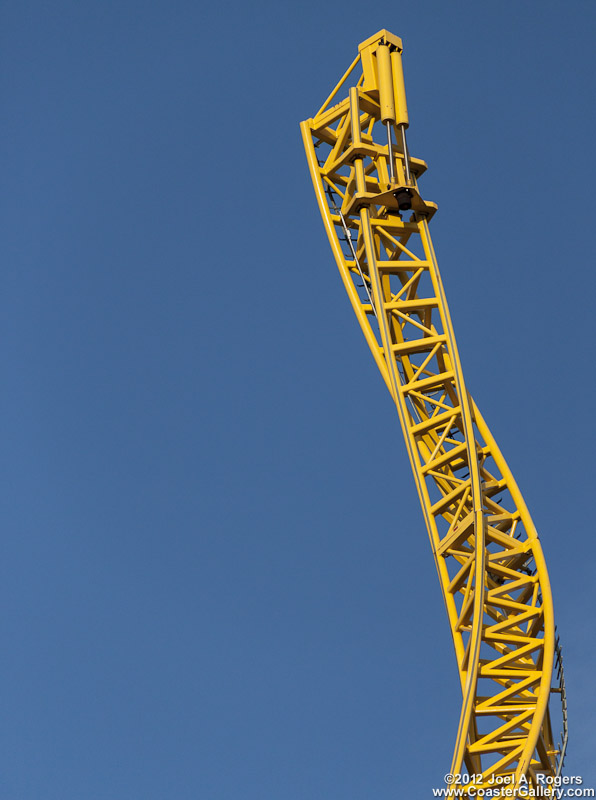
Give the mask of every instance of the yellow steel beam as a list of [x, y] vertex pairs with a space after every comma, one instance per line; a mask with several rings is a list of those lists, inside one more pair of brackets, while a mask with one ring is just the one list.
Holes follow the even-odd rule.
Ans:
[[[550, 583], [540, 543], [523, 498], [485, 422], [466, 389], [445, 293], [428, 226], [437, 205], [422, 199], [416, 182], [427, 166], [409, 155], [405, 133], [408, 123], [403, 77], [401, 40], [384, 29], [361, 44], [356, 58], [314, 118], [300, 124], [312, 181], [327, 235], [348, 296], [376, 363], [396, 405], [440, 581], [453, 641], [463, 695], [450, 772], [474, 774], [475, 780], [467, 786], [483, 787], [496, 775], [536, 784], [537, 774], [556, 775], [561, 766], [552, 737], [548, 706], [555, 649], [554, 620]], [[351, 81], [338, 101], [338, 91]]]

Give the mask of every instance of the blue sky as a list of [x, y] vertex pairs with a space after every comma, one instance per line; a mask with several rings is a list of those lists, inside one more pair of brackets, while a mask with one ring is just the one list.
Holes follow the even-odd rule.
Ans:
[[320, 222], [297, 125], [313, 114], [354, 56], [358, 43], [384, 26], [404, 38], [411, 153], [429, 162], [422, 193], [440, 205], [431, 225], [468, 383], [521, 486], [544, 543], [564, 650], [572, 727], [567, 771], [594, 785], [594, 487], [594, 102], [596, 6], [589, 2], [314, 3], [228, 2], [217, 6], [186, 2], [18, 2], [1, 4], [2, 210], [2, 509], [0, 585], [2, 799], [11, 800], [277, 800], [425, 797], [448, 769], [459, 709], [458, 682], [442, 601], [396, 414], [349, 307]]

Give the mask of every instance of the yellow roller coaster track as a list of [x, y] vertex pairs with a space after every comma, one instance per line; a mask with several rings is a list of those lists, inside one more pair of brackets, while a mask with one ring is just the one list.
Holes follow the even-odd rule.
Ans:
[[[462, 703], [450, 772], [465, 777], [464, 790], [492, 787], [496, 778], [509, 788], [537, 784], [539, 775], [554, 776], [561, 772], [567, 742], [566, 703], [560, 651], [556, 640], [551, 589], [541, 545], [520, 491], [485, 422], [466, 389], [449, 312], [428, 225], [437, 205], [422, 199], [417, 184], [427, 164], [409, 155], [406, 138], [408, 116], [403, 76], [401, 40], [384, 29], [360, 44], [359, 54], [316, 115], [300, 124], [309, 166], [322, 218], [346, 291], [375, 360], [397, 407], [444, 597], [461, 683]], [[556, 691], [563, 702], [563, 731], [559, 745], [553, 742], [548, 699]], [[555, 656], [559, 684], [552, 688]]]

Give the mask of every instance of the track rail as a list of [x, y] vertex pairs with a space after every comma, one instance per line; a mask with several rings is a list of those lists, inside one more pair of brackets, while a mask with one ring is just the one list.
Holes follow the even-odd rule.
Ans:
[[[359, 54], [319, 112], [300, 124], [313, 185], [331, 247], [352, 307], [398, 411], [445, 602], [461, 684], [462, 702], [450, 772], [476, 776], [468, 786], [487, 787], [496, 776], [512, 785], [536, 784], [538, 774], [553, 776], [560, 772], [562, 752], [554, 745], [548, 708], [555, 650], [555, 631], [550, 583], [539, 539], [521, 494], [506, 463], [466, 388], [446, 298], [428, 226], [437, 206], [422, 199], [417, 183], [427, 165], [409, 156], [406, 140], [407, 112], [396, 88], [401, 74], [401, 40], [383, 30], [360, 45]], [[387, 89], [382, 80], [394, 82], [395, 106], [403, 105], [387, 123]], [[330, 106], [345, 83], [352, 84], [342, 99]], [[383, 76], [384, 63], [390, 63], [394, 71]]]

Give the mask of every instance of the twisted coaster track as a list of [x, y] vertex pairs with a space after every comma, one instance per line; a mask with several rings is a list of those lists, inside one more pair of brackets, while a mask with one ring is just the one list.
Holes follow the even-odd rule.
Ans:
[[[422, 199], [417, 184], [427, 164], [409, 156], [406, 139], [408, 119], [403, 78], [401, 39], [383, 30], [360, 45], [357, 57], [317, 115], [300, 124], [310, 171], [324, 225], [347, 293], [374, 358], [397, 407], [436, 564], [453, 639], [462, 692], [462, 704], [450, 772], [472, 777], [466, 787], [485, 788], [498, 776], [509, 787], [537, 783], [538, 775], [553, 776], [561, 772], [567, 738], [565, 714], [564, 746], [554, 745], [548, 706], [551, 686], [556, 641], [551, 590], [541, 546], [523, 498], [490, 432], [466, 388], [445, 295], [428, 227], [437, 206]], [[343, 85], [352, 83], [345, 97], [331, 106]]]

